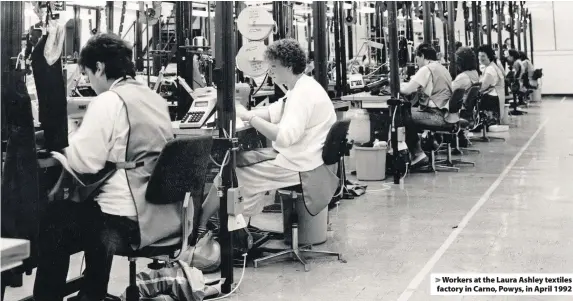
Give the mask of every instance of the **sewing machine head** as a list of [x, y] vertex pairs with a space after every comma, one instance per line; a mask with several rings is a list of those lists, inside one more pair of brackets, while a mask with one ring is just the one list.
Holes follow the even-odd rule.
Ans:
[[93, 97], [68, 97], [67, 108], [68, 120], [75, 123], [79, 126], [84, 116], [88, 106]]

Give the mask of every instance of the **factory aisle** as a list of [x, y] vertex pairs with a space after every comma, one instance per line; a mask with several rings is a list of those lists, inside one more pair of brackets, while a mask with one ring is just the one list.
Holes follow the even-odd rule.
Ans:
[[[373, 182], [369, 183], [367, 194], [354, 200], [344, 200], [339, 208], [330, 211], [333, 232], [329, 232], [329, 241], [316, 249], [329, 249], [342, 252], [348, 263], [342, 263], [330, 258], [311, 260], [312, 271], [305, 273], [301, 265], [293, 263], [278, 263], [263, 265], [258, 269], [248, 267], [241, 285], [236, 295], [226, 300], [314, 300], [336, 301], [359, 300], [417, 301], [436, 300], [570, 300], [566, 297], [458, 297], [430, 296], [430, 273], [564, 273], [573, 271], [573, 261], [570, 255], [573, 250], [573, 188], [571, 171], [573, 167], [573, 121], [570, 114], [573, 110], [573, 98], [546, 98], [541, 106], [529, 108], [529, 115], [511, 118], [515, 128], [510, 129], [508, 141], [476, 142], [473, 146], [481, 150], [481, 154], [468, 154], [466, 159], [476, 162], [476, 167], [462, 167], [459, 173], [418, 174], [408, 175], [403, 186]], [[117, 257], [113, 265], [110, 293], [120, 295], [127, 285], [128, 263], [126, 259]], [[7, 288], [6, 300], [15, 300], [32, 293], [33, 277], [24, 278], [24, 288]], [[72, 261], [69, 277], [78, 276], [82, 260], [81, 255], [75, 255]], [[274, 220], [279, 224], [280, 215], [261, 216], [262, 220]], [[242, 269], [235, 269], [235, 282], [239, 280]], [[138, 265], [142, 269], [146, 267], [143, 261]]]

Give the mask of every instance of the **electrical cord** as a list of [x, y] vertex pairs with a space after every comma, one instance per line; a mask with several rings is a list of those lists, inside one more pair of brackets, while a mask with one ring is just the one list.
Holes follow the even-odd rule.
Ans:
[[247, 253], [242, 254], [244, 261], [241, 276], [238, 283], [237, 284], [229, 293], [223, 296], [211, 299], [206, 299], [209, 300], [219, 300], [224, 299], [229, 297], [238, 289], [242, 282], [245, 274], [247, 258]]

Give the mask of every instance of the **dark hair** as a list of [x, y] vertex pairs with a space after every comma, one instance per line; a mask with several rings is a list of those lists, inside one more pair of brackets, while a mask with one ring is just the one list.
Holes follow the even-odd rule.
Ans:
[[284, 39], [273, 42], [265, 51], [265, 58], [268, 60], [279, 61], [281, 65], [288, 68], [292, 68], [293, 74], [298, 75], [304, 72], [306, 68], [306, 57], [305, 52], [297, 41], [293, 39]]
[[523, 60], [527, 60], [529, 59], [526, 53], [522, 51], [520, 51], [519, 54], [520, 59]]
[[91, 37], [81, 51], [78, 64], [82, 68], [88, 68], [95, 72], [97, 62], [101, 62], [105, 64], [105, 74], [108, 79], [116, 79], [128, 76], [135, 77], [135, 66], [132, 60], [133, 54], [132, 46], [115, 34], [107, 33], [100, 33]]
[[468, 71], [477, 70], [477, 61], [476, 56], [474, 52], [471, 48], [467, 47], [461, 47], [455, 52], [456, 58], [456, 62], [457, 66], [460, 71], [461, 72]]
[[509, 51], [508, 49], [508, 55], [513, 57], [515, 59], [520, 59], [521, 57], [518, 51], [514, 49], [510, 49]]
[[496, 60], [496, 55], [494, 51], [490, 45], [486, 44], [485, 44], [478, 47], [478, 52], [482, 52], [485, 53], [490, 61], [491, 62], [495, 62]]
[[430, 44], [426, 43], [422, 43], [417, 47], [416, 52], [416, 56], [420, 57], [421, 56], [422, 56], [426, 59], [436, 61], [437, 59], [437, 55], [436, 51]]
[[455, 49], [457, 50], [463, 46], [463, 45], [460, 41], [456, 41], [455, 45]]

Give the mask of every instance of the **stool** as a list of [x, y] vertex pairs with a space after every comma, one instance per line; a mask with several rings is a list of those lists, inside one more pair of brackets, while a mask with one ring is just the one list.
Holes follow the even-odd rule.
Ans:
[[[299, 246], [299, 221], [297, 204], [299, 204], [299, 195], [302, 195], [302, 188], [300, 184], [299, 185], [279, 190], [279, 192], [283, 206], [283, 210], [285, 210], [286, 206], [290, 206], [290, 214], [288, 217], [288, 222], [284, 222], [285, 226], [289, 225], [292, 232], [292, 236], [290, 248], [268, 256], [254, 260], [254, 265], [256, 269], [260, 263], [284, 256], [290, 255], [291, 259], [299, 262], [304, 265], [305, 272], [310, 271], [310, 264], [306, 261], [302, 255], [303, 253], [310, 254], [332, 256], [337, 256], [338, 260], [342, 260], [342, 255], [339, 253], [326, 251], [312, 250], [312, 243], [302, 247]], [[284, 233], [286, 234], [289, 229], [285, 229]], [[323, 209], [328, 211], [328, 208]]]

